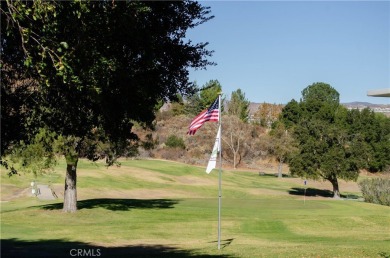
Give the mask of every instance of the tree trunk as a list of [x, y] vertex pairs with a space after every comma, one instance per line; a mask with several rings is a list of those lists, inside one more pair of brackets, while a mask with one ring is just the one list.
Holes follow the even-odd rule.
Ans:
[[282, 169], [283, 163], [282, 161], [279, 162], [278, 171], [278, 178], [282, 178], [283, 177], [282, 173]]
[[334, 196], [333, 197], [333, 198], [338, 199], [340, 198], [339, 186], [338, 181], [336, 177], [332, 177], [332, 178], [328, 180], [332, 183]]
[[76, 173], [77, 163], [77, 158], [75, 162], [71, 162], [69, 163], [67, 159], [67, 168], [65, 182], [64, 200], [63, 209], [64, 212], [76, 212], [77, 210], [77, 192], [76, 185], [77, 177]]
[[235, 170], [237, 165], [236, 163], [237, 155], [237, 154], [234, 150], [233, 152], [233, 166]]

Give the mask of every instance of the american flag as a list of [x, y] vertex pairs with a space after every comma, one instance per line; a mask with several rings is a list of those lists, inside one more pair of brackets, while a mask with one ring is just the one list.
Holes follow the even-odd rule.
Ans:
[[194, 135], [196, 132], [205, 122], [210, 121], [219, 121], [219, 98], [217, 98], [211, 106], [207, 109], [203, 111], [197, 116], [193, 119], [189, 127], [187, 134]]

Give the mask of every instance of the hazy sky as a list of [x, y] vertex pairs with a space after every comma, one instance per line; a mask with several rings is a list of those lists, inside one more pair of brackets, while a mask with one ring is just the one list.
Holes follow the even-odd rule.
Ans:
[[303, 89], [314, 82], [324, 82], [329, 84], [339, 92], [341, 102], [362, 101], [374, 103], [390, 104], [390, 98], [375, 98], [366, 96], [368, 90], [390, 88], [390, 1], [317, 1], [313, 2], [303, 1], [201, 1], [201, 5], [210, 6], [215, 18], [189, 31], [187, 35], [193, 42], [209, 42], [208, 49], [216, 51], [210, 60], [216, 62], [218, 66], [210, 67], [205, 71], [191, 71], [190, 76], [191, 81], [196, 81], [200, 87], [211, 79], [219, 80], [225, 93], [230, 97], [231, 92], [239, 88], [243, 90], [250, 101], [257, 102], [286, 103], [292, 99], [299, 100]]

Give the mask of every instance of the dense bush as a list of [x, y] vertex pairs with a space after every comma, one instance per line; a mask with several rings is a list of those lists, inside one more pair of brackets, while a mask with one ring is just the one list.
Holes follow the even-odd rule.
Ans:
[[361, 189], [364, 199], [366, 202], [384, 205], [390, 206], [390, 179], [378, 178], [374, 178], [376, 179], [366, 179], [360, 182], [359, 185]]
[[170, 135], [167, 139], [165, 143], [166, 146], [172, 148], [176, 148], [185, 149], [185, 144], [183, 139], [174, 135]]

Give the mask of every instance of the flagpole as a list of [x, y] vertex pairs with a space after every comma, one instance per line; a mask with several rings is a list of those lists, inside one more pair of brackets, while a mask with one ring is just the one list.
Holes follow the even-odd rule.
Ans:
[[222, 140], [222, 122], [221, 103], [221, 95], [220, 93], [218, 97], [219, 99], [219, 129], [221, 130], [220, 134], [219, 145], [219, 158], [220, 162], [219, 173], [219, 182], [218, 201], [218, 250], [220, 250], [221, 246], [221, 207], [222, 187]]

